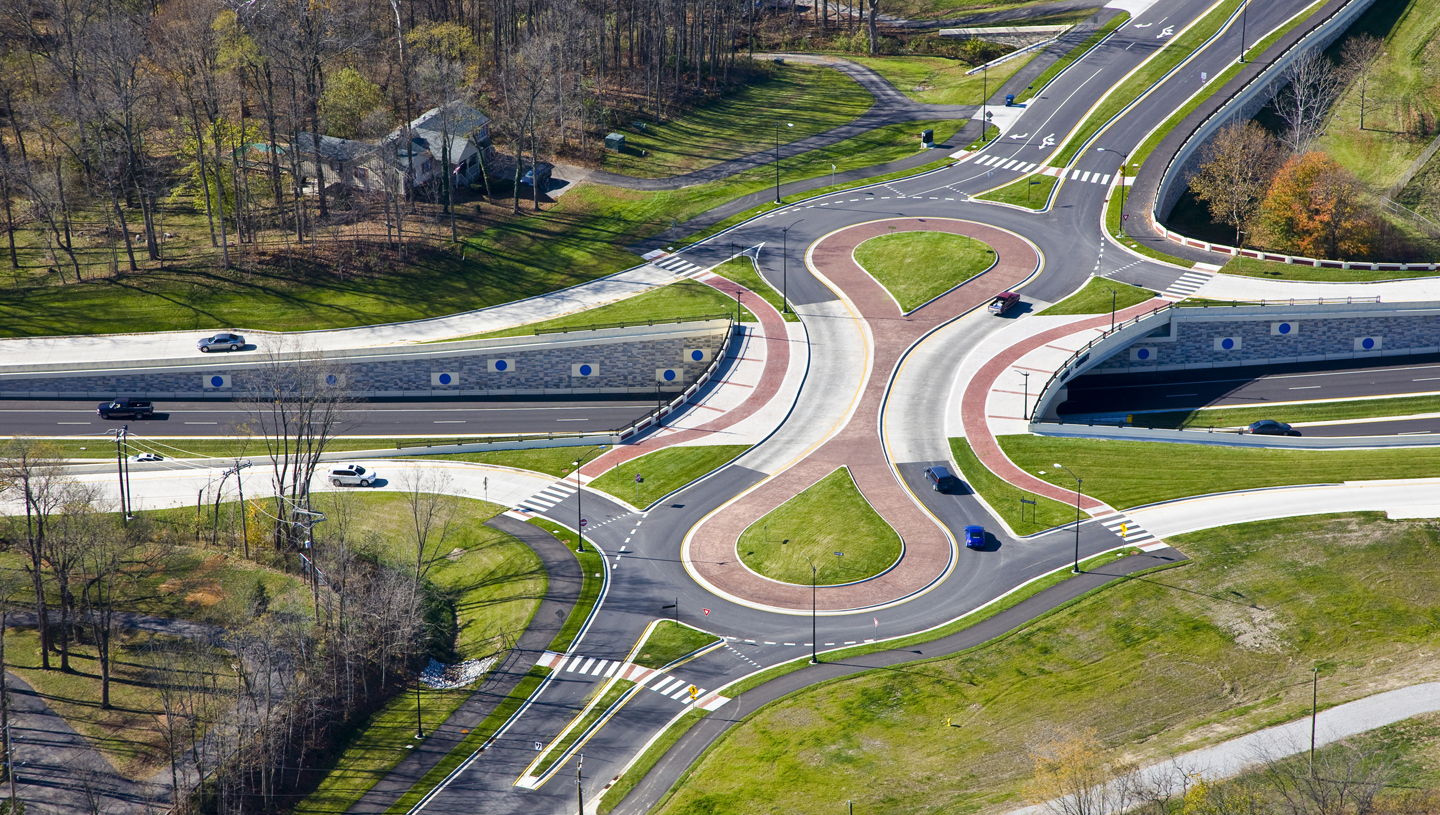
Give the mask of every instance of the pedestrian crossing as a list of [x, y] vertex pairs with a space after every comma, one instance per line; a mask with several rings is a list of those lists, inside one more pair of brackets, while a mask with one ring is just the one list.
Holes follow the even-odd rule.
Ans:
[[[1023, 174], [1031, 173], [1039, 169], [1046, 174], [1064, 176], [1065, 170], [1046, 169], [1037, 163], [1001, 156], [986, 155], [974, 161], [974, 165], [996, 170], [1012, 171]], [[1069, 172], [1069, 180], [1085, 183], [1108, 185], [1115, 174], [1079, 170], [1075, 169]]]
[[1028, 163], [1021, 160], [987, 155], [973, 162], [978, 166], [985, 166], [994, 169], [1011, 170], [1023, 173], [1031, 172], [1039, 165], [1035, 163]]
[[1161, 298], [1174, 302], [1190, 297], [1212, 279], [1215, 275], [1211, 273], [1190, 271], [1185, 273], [1160, 294]]
[[1122, 514], [1117, 514], [1112, 517], [1100, 520], [1100, 524], [1110, 531], [1118, 536], [1127, 544], [1135, 545], [1146, 551], [1164, 548], [1167, 544], [1145, 529], [1132, 519]]
[[553, 483], [521, 502], [517, 508], [522, 511], [535, 512], [543, 512], [560, 503], [577, 492], [576, 487], [564, 481], [558, 481]]
[[702, 272], [702, 268], [677, 255], [672, 255], [653, 261], [652, 264], [681, 277], [692, 277]]
[[554, 668], [557, 673], [567, 673], [594, 677], [611, 678], [622, 666], [624, 661], [588, 657], [581, 655], [575, 655], [565, 660], [565, 665]]
[[653, 692], [658, 693], [674, 701], [689, 703], [691, 697], [690, 688], [695, 686], [696, 690], [694, 696], [697, 699], [703, 698], [707, 692], [704, 688], [668, 674], [653, 686], [648, 687]]

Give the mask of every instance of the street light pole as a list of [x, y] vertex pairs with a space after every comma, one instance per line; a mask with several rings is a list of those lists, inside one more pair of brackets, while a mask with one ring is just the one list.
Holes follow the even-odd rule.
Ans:
[[986, 115], [986, 106], [988, 99], [988, 62], [986, 67], [982, 67], [982, 94], [981, 127], [982, 131], [981, 136], [981, 144], [984, 145], [988, 127], [988, 118]]
[[[776, 184], [775, 191], [775, 204], [782, 204], [780, 193], [780, 149], [779, 136], [780, 122], [775, 123]], [[793, 123], [786, 123], [788, 127], [793, 127]]]
[[807, 559], [812, 567], [812, 656], [809, 664], [818, 664], [817, 608], [816, 603], [816, 591], [817, 571], [814, 562], [807, 555]]
[[1115, 331], [1115, 324], [1116, 302], [1117, 290], [1110, 289], [1112, 294], [1112, 318], [1111, 331]]
[[[1121, 153], [1121, 160], [1119, 170], [1119, 189], [1121, 216], [1118, 233], [1118, 237], [1124, 238], [1124, 209], [1126, 185], [1126, 170], [1128, 162], [1128, 153]], [[1096, 152], [1106, 152], [1107, 148], [1099, 147]], [[1120, 151], [1111, 149], [1110, 152], [1115, 153], [1119, 153]]]
[[[1076, 480], [1076, 513], [1075, 532], [1074, 555], [1074, 563], [1072, 569], [1072, 573], [1077, 574], [1081, 574], [1078, 563], [1080, 523], [1080, 498], [1082, 481], [1079, 476], [1069, 469], [1058, 463], [1053, 464], [1056, 469], [1064, 470], [1068, 474]], [[1041, 471], [1042, 476], [1045, 471]]]
[[1028, 381], [1029, 371], [1020, 371], [1023, 378], [1023, 384], [1024, 388], [1023, 393], [1022, 414], [1022, 418], [1028, 420], [1029, 418], [1028, 391]]
[[1242, 25], [1240, 43], [1239, 63], [1245, 63], [1246, 19], [1246, 15], [1248, 11], [1249, 2], [1247, 0], [1242, 7]]
[[[577, 553], [584, 553], [583, 545], [584, 523], [582, 504], [583, 496], [583, 491], [580, 479], [580, 469], [586, 457], [582, 455], [582, 458], [574, 462], [577, 488], [577, 549]], [[657, 410], [657, 423], [659, 418], [658, 409]], [[659, 387], [657, 381], [657, 392]]]

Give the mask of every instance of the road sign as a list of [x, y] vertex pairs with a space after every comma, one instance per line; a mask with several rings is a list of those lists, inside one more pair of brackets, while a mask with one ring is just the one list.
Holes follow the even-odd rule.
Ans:
[[643, 483], [643, 479], [641, 475], [642, 474], [637, 473], [635, 476], [635, 482], [638, 483]]
[[705, 616], [708, 616], [710, 613], [710, 609], [706, 608], [702, 610]]
[[580, 521], [580, 525], [582, 529], [588, 524], [588, 519], [586, 519], [582, 518]]
[[698, 695], [699, 690], [697, 686], [691, 684], [688, 689], [689, 695], [693, 701]]

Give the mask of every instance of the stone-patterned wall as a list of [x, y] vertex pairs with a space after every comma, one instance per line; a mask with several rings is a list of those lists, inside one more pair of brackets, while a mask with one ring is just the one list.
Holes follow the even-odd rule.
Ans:
[[[658, 393], [673, 394], [696, 380], [723, 349], [724, 329], [705, 328], [684, 336], [670, 333], [662, 339], [612, 338], [587, 344], [578, 334], [555, 335], [555, 340], [518, 338], [515, 346], [446, 351], [442, 345], [404, 349], [407, 353], [381, 353], [357, 358], [333, 360], [297, 368], [297, 375], [323, 377], [327, 384], [353, 396], [481, 396], [586, 393]], [[261, 379], [258, 361], [216, 356], [213, 365], [162, 368], [98, 370], [84, 373], [19, 373], [0, 376], [0, 396], [20, 398], [108, 398], [121, 395], [143, 398], [224, 397], [245, 395]], [[666, 381], [657, 376], [657, 370], [674, 370], [674, 379]]]
[[1173, 338], [1141, 339], [1086, 373], [1117, 373], [1298, 362], [1429, 353], [1440, 353], [1440, 314], [1408, 316], [1371, 316], [1299, 318], [1277, 316], [1270, 319], [1232, 320], [1187, 320], [1182, 316], [1172, 319]]

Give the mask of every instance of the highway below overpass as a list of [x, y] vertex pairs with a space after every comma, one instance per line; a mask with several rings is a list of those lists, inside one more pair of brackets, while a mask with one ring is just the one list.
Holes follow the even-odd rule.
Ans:
[[[500, 400], [380, 401], [344, 405], [339, 435], [383, 437], [414, 436], [471, 436], [522, 433], [605, 431], [625, 427], [654, 410], [654, 400], [616, 399], [504, 401]], [[253, 416], [244, 403], [229, 401], [157, 401], [154, 418], [143, 420], [101, 419], [96, 412], [96, 400], [15, 401], [0, 401], [0, 436], [74, 437], [99, 436], [128, 423], [132, 432], [153, 437], [210, 437], [235, 435]]]

